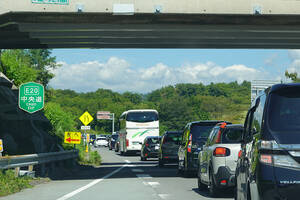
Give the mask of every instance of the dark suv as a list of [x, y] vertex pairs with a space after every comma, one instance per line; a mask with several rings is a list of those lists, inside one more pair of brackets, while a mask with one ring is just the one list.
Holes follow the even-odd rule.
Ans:
[[108, 141], [109, 150], [111, 150], [115, 148], [115, 143], [117, 140], [119, 135], [117, 134], [112, 134]]
[[191, 122], [186, 125], [184, 129], [180, 146], [178, 152], [178, 159], [179, 157], [178, 166], [178, 171], [179, 173], [183, 172], [185, 177], [186, 176], [192, 173], [196, 175], [197, 170], [198, 166], [198, 154], [202, 147], [205, 143], [206, 142], [212, 128], [217, 124], [225, 121], [211, 120], [207, 120], [205, 121], [201, 121]]
[[158, 157], [158, 153], [160, 144], [160, 141], [161, 137], [159, 136], [147, 136], [142, 144], [140, 157], [142, 161], [146, 161], [148, 157], [149, 158], [156, 158]]
[[239, 155], [236, 172], [236, 191], [235, 198], [239, 200], [243, 199], [272, 200], [270, 199], [287, 200], [299, 199], [300, 183], [300, 90], [300, 84], [277, 84], [267, 89], [254, 100], [247, 114], [244, 126], [245, 127], [242, 138], [242, 149]]
[[183, 131], [166, 131], [162, 137], [158, 158], [159, 158], [159, 167], [163, 167], [165, 163], [178, 163], [178, 151], [180, 143], [182, 137]]

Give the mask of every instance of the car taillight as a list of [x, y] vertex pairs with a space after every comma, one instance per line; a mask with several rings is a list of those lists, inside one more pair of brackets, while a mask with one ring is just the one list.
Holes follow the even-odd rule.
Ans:
[[266, 155], [262, 154], [264, 155], [260, 155], [260, 162], [268, 164], [272, 164], [272, 156], [270, 155]]
[[147, 143], [144, 145], [147, 147], [150, 145]]
[[191, 153], [192, 147], [192, 141], [189, 141], [187, 148], [187, 150], [190, 154]]
[[221, 130], [219, 130], [217, 134], [218, 134], [217, 137], [215, 144], [216, 143], [220, 143], [221, 141]]
[[219, 147], [215, 148], [215, 149], [213, 153], [214, 156], [217, 157], [225, 157], [230, 155], [230, 150], [224, 147]]
[[126, 139], [126, 147], [130, 146], [129, 145], [129, 141], [130, 140]]
[[240, 158], [242, 155], [242, 150], [240, 150], [238, 154], [238, 158]]

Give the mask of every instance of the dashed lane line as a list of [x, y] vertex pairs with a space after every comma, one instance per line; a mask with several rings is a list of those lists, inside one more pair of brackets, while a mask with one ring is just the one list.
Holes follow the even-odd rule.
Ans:
[[137, 174], [135, 175], [139, 178], [153, 178], [148, 174]]

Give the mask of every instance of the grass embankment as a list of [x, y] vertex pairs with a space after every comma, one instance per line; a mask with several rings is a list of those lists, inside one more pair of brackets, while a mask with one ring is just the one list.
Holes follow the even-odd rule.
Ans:
[[77, 145], [76, 147], [79, 151], [79, 160], [78, 160], [80, 164], [87, 165], [93, 165], [97, 166], [101, 165], [101, 157], [98, 153], [97, 151], [92, 151], [90, 147], [89, 148], [89, 152], [87, 153], [85, 152], [86, 148], [85, 145], [81, 144], [82, 145]]
[[24, 176], [25, 177], [15, 177], [15, 175], [14, 170], [0, 170], [0, 197], [3, 196], [4, 196], [21, 191], [21, 190], [26, 188], [30, 188], [33, 186], [29, 183], [33, 180], [33, 178]]

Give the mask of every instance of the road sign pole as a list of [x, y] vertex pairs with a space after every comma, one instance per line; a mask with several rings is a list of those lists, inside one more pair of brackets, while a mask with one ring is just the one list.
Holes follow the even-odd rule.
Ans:
[[114, 132], [114, 113], [112, 113], [112, 135]]

